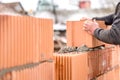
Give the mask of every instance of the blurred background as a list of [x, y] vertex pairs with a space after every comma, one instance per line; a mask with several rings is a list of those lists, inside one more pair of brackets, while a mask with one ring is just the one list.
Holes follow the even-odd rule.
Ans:
[[0, 0], [0, 14], [15, 15], [22, 15], [31, 16], [39, 18], [46, 18], [53, 19], [54, 25], [53, 24], [54, 36], [53, 40], [54, 38], [55, 47], [54, 47], [56, 52], [58, 50], [62, 47], [65, 46], [67, 41], [66, 40], [66, 21], [75, 20], [80, 20], [81, 17], [88, 17], [92, 18], [93, 17], [98, 16], [98, 17], [107, 15], [114, 12], [115, 7], [119, 0]]

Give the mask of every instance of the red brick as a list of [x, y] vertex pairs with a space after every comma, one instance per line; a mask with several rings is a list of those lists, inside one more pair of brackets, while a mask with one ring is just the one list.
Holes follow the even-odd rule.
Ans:
[[54, 56], [56, 59], [55, 71], [56, 73], [56, 79], [54, 80], [87, 80], [88, 76], [87, 78], [88, 74], [88, 70], [87, 57], [87, 53], [78, 53], [78, 54], [74, 52], [73, 53], [59, 54], [55, 53], [57, 54], [54, 54]]
[[55, 80], [54, 77], [55, 77], [54, 74], [54, 63], [45, 63], [41, 64], [38, 66], [31, 68], [25, 69], [18, 71], [13, 71], [12, 74], [12, 80]]
[[52, 58], [53, 50], [53, 23], [51, 19], [41, 19], [32, 17], [24, 16], [16, 16], [0, 15], [0, 23], [1, 21], [0, 28], [0, 45], [0, 69], [5, 68], [11, 67], [28, 63], [37, 62], [41, 60], [46, 59]]
[[98, 50], [94, 51], [90, 51], [88, 54], [88, 61], [89, 73], [88, 74], [90, 79], [96, 77], [98, 75], [103, 73], [112, 68], [111, 63], [111, 59], [110, 61], [112, 54], [111, 56], [112, 52], [112, 48], [107, 48], [109, 49]]
[[[104, 44], [106, 44], [98, 40], [94, 37], [89, 34], [85, 31], [83, 29], [83, 22], [85, 21], [68, 21], [67, 24], [67, 46], [76, 46], [74, 47], [80, 46], [84, 44], [88, 46], [89, 47], [93, 47], [98, 46]], [[98, 21], [98, 22], [100, 26], [101, 27], [105, 29], [106, 27], [103, 21]]]
[[111, 61], [111, 66], [114, 67], [114, 66], [119, 65], [119, 50], [120, 50], [119, 46], [114, 46], [114, 48], [112, 48]]

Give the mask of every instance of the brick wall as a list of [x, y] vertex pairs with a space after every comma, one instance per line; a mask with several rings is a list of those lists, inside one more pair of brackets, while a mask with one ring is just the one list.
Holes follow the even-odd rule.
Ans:
[[[30, 16], [8, 16], [8, 15], [0, 15], [0, 77], [1, 77], [1, 75], [2, 75], [2, 80], [11, 80], [11, 79], [6, 79], [8, 75], [8, 78], [9, 78], [9, 76], [13, 78], [12, 80], [38, 80], [38, 79], [47, 80], [49, 79], [49, 80], [53, 80], [54, 78], [53, 78], [53, 72], [52, 72], [54, 69], [53, 65], [55, 64], [53, 62], [50, 65], [48, 61], [45, 61], [46, 60], [52, 59], [52, 56], [53, 56], [53, 49], [54, 47], [53, 47], [53, 21], [51, 19], [39, 19], [39, 18], [30, 17]], [[45, 63], [41, 63], [41, 61], [45, 61]], [[29, 69], [28, 65], [31, 66]], [[9, 75], [9, 74], [13, 74], [13, 75]], [[35, 67], [33, 65], [35, 65]], [[2, 75], [4, 73], [4, 75]], [[12, 76], [14, 76], [14, 78]], [[39, 64], [39, 66], [38, 65]], [[13, 69], [14, 68], [14, 70]]]

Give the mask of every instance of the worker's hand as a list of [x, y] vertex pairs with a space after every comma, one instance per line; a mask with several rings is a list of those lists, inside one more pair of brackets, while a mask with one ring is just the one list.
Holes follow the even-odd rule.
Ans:
[[89, 34], [94, 35], [94, 31], [98, 28], [99, 28], [99, 24], [94, 20], [86, 20], [83, 25], [83, 29], [89, 33]]

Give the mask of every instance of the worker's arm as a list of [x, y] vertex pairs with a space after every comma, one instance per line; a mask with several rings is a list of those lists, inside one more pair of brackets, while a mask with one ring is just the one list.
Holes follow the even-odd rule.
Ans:
[[96, 23], [98, 22], [92, 21], [88, 21], [84, 23], [84, 27], [85, 31], [86, 31], [94, 36], [101, 41], [106, 42], [104, 43], [115, 44], [117, 45], [118, 43], [120, 46], [120, 20], [117, 20], [113, 22], [115, 23], [112, 24], [112, 28], [108, 30], [101, 29], [99, 26], [100, 25]]
[[117, 20], [113, 22], [115, 23], [112, 24], [112, 28], [110, 30], [106, 30], [99, 28], [97, 28], [94, 32], [94, 36], [98, 39], [104, 42], [112, 44], [119, 44], [120, 46], [120, 19]]
[[100, 20], [106, 21], [105, 22], [106, 25], [111, 25], [113, 22], [114, 14], [110, 14], [110, 15], [102, 17], [94, 17], [91, 19]]

